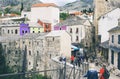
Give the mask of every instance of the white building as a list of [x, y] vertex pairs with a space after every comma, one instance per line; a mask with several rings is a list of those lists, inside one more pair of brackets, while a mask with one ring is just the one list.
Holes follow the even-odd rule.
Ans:
[[29, 11], [22, 11], [21, 16], [21, 17], [25, 17], [29, 19], [30, 21], [31, 16], [31, 12]]
[[101, 37], [101, 42], [107, 41], [109, 39], [109, 35], [108, 30], [109, 30], [114, 27], [118, 25], [118, 20], [120, 17], [120, 8], [115, 8], [117, 9], [113, 9], [113, 10], [108, 12], [100, 17], [98, 20], [99, 20], [98, 23], [98, 35], [102, 36]]
[[[71, 16], [73, 17], [70, 17], [66, 20], [62, 22], [57, 24], [57, 25], [54, 26], [58, 28], [59, 28], [59, 27], [63, 29], [54, 29], [57, 30], [65, 30], [70, 34], [71, 38], [71, 42], [74, 43], [82, 43], [85, 44], [86, 47], [86, 42], [89, 47], [91, 39], [92, 35], [91, 37], [92, 30], [92, 26], [89, 20], [84, 18], [84, 19], [80, 17], [76, 16]], [[84, 40], [84, 43], [83, 42]]]
[[16, 35], [20, 35], [20, 26], [19, 26], [22, 21], [16, 21], [6, 20], [8, 21], [4, 20], [5, 21], [1, 20], [3, 21], [0, 23], [1, 30], [0, 28], [1, 31], [1, 35], [4, 36]]
[[40, 20], [47, 23], [51, 23], [52, 25], [52, 26], [56, 24], [57, 23], [59, 23], [59, 9], [55, 4], [51, 3], [40, 3], [32, 5], [31, 9], [31, 13], [29, 14], [31, 14], [31, 18], [30, 21], [34, 22], [38, 22], [36, 21]]
[[110, 36], [109, 45], [109, 63], [113, 65], [114, 67], [119, 69], [120, 71], [120, 25], [116, 27], [115, 27], [110, 30], [109, 31], [109, 38]]

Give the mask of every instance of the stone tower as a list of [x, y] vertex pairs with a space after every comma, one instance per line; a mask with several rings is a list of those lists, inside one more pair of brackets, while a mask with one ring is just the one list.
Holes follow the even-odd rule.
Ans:
[[94, 0], [94, 20], [93, 21], [95, 28], [96, 42], [98, 39], [98, 18], [102, 15], [111, 10], [109, 3], [110, 5], [110, 1], [108, 0]]

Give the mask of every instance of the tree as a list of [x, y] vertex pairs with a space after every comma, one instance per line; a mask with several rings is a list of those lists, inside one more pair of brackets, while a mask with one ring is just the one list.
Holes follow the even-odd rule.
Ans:
[[5, 13], [11, 13], [11, 8], [5, 8]]
[[89, 13], [92, 13], [93, 11], [90, 7], [88, 10]]
[[62, 20], [66, 20], [66, 18], [70, 15], [67, 13], [60, 13], [60, 19]]
[[0, 44], [0, 74], [4, 74], [5, 72], [5, 58], [3, 54], [3, 50], [1, 42]]

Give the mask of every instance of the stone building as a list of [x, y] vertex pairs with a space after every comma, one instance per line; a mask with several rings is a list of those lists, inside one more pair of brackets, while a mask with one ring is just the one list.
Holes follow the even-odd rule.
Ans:
[[[0, 38], [0, 42], [2, 42], [3, 47], [6, 59], [6, 64], [15, 72], [39, 71], [49, 69], [53, 69], [55, 67], [51, 60], [54, 57], [59, 56], [63, 56], [67, 58], [70, 58], [71, 54], [71, 36], [65, 31], [53, 31], [49, 33], [31, 33], [25, 34], [22, 36], [18, 35], [18, 36], [11, 37], [13, 36], [1, 37]], [[44, 72], [46, 73], [41, 73], [39, 74], [48, 75], [52, 75], [52, 73], [48, 72]]]
[[110, 36], [109, 45], [109, 56], [108, 60], [109, 58], [109, 63], [112, 64], [112, 65], [120, 70], [120, 22], [119, 20], [119, 25], [118, 26], [113, 28], [110, 30], [109, 31], [109, 38]]
[[1, 32], [1, 36], [5, 36], [16, 35], [20, 35], [20, 29], [19, 24], [23, 21], [15, 21], [9, 20], [3, 21], [3, 19], [0, 23], [1, 30], [0, 28]]
[[109, 63], [113, 65], [120, 70], [120, 18], [118, 21], [118, 26], [115, 27], [110, 30], [109, 31], [110, 40], [109, 41]]
[[82, 43], [85, 47], [90, 47], [90, 46], [92, 43], [92, 38], [93, 32], [92, 34], [93, 27], [92, 23], [87, 19], [84, 18], [84, 19], [78, 16], [72, 16], [70, 17], [66, 20], [62, 22], [57, 24], [54, 26], [54, 30], [65, 30], [70, 34], [71, 38], [71, 42], [74, 43], [78, 44]]
[[10, 67], [11, 72], [16, 72], [14, 73], [21, 72], [22, 72], [23, 60], [23, 54], [19, 46], [19, 38], [21, 37], [17, 36], [14, 36], [14, 39], [13, 36], [9, 36], [5, 37], [7, 36], [3, 36], [1, 37], [0, 38], [0, 42], [2, 43], [4, 55], [6, 60], [6, 65]]

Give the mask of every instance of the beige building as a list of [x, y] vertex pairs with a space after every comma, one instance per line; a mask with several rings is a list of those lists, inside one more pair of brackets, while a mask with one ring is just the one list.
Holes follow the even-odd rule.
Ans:
[[[22, 36], [18, 36], [10, 37], [11, 36], [5, 37], [0, 37], [0, 42], [2, 42], [3, 47], [5, 54], [7, 62], [5, 63], [15, 72], [19, 72], [23, 70], [21, 69], [25, 69], [22, 71], [39, 71], [48, 69], [52, 69], [57, 66], [54, 66], [51, 60], [54, 57], [59, 56], [63, 56], [69, 58], [70, 58], [71, 54], [71, 36], [65, 31], [53, 31], [49, 33], [40, 33], [36, 34], [34, 33], [26, 34]], [[47, 75], [51, 75], [52, 73], [48, 72], [50, 73], [46, 73]], [[42, 74], [46, 74], [44, 73], [39, 73]]]
[[120, 21], [118, 26], [113, 28], [110, 30], [109, 31], [110, 40], [109, 41], [109, 63], [113, 65], [114, 67], [119, 69], [120, 71]]
[[65, 31], [62, 30], [58, 31], [53, 31], [48, 34], [48, 36], [47, 34], [45, 39], [46, 41], [46, 48], [48, 53], [50, 57], [50, 58], [58, 56], [70, 57], [71, 55], [71, 36]]

